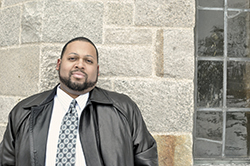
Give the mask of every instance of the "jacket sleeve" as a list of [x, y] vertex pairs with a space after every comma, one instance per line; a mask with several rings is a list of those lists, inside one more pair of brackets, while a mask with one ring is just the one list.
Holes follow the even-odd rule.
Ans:
[[146, 125], [139, 109], [135, 104], [134, 108], [133, 123], [133, 133], [134, 153], [134, 158], [135, 166], [158, 166], [158, 161], [157, 146], [156, 142], [152, 136], [147, 129]]
[[2, 153], [2, 141], [0, 144], [0, 165], [2, 165], [2, 161], [1, 157]]
[[10, 116], [9, 117], [9, 122], [8, 122], [6, 130], [2, 141], [0, 145], [0, 160], [1, 166], [8, 166], [15, 165], [15, 152], [14, 139], [14, 135], [12, 131], [13, 131], [11, 127], [11, 123]]

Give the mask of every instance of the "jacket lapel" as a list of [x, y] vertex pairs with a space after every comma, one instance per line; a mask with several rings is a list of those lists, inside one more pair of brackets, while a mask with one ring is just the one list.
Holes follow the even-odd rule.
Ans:
[[45, 164], [46, 148], [47, 142], [47, 138], [49, 127], [51, 117], [52, 113], [54, 97], [56, 93], [56, 86], [52, 91], [48, 91], [47, 94], [48, 95], [44, 94], [46, 97], [41, 103], [33, 104], [37, 102], [33, 102], [29, 109], [31, 109], [31, 114], [29, 126], [29, 130], [31, 147], [31, 157], [32, 165], [37, 166], [44, 166]]
[[47, 142], [47, 138], [50, 121], [53, 106], [53, 102], [49, 103], [49, 104], [38, 107], [32, 108], [30, 121], [30, 129], [31, 149], [31, 155], [35, 166], [44, 166], [45, 164], [46, 148]]
[[90, 96], [86, 106], [81, 115], [80, 120], [79, 128], [80, 138], [82, 144], [82, 148], [84, 152], [86, 164], [89, 166], [105, 166], [104, 161], [101, 150], [100, 143], [99, 126], [98, 124], [97, 111], [95, 107], [96, 103], [107, 104], [113, 104], [110, 100], [103, 92], [100, 88], [95, 87], [90, 93]]
[[95, 121], [96, 117], [95, 118], [93, 107], [92, 105], [88, 105], [84, 110], [82, 113], [80, 121], [79, 129], [80, 133], [80, 139], [82, 144], [82, 148], [84, 152], [86, 164], [89, 166], [104, 166], [102, 156], [99, 148], [100, 148], [98, 144], [99, 140], [98, 131], [98, 127]]

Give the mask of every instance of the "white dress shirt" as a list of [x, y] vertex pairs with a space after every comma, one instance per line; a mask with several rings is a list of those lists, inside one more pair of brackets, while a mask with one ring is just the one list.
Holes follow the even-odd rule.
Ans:
[[[68, 110], [71, 102], [74, 99], [71, 97], [66, 93], [62, 90], [61, 91], [60, 86], [58, 86], [57, 91], [57, 93], [54, 98], [54, 104], [51, 118], [50, 123], [47, 141], [46, 156], [46, 166], [51, 166], [55, 165], [56, 158], [57, 146], [60, 128], [62, 120], [64, 116]], [[79, 130], [78, 130], [76, 146], [76, 162], [75, 166], [86, 166], [85, 159], [82, 147], [80, 142], [79, 135]], [[89, 92], [88, 94], [81, 95], [76, 98], [77, 104], [76, 103], [76, 107], [78, 114], [78, 120], [80, 120], [80, 116], [85, 106], [89, 96]]]

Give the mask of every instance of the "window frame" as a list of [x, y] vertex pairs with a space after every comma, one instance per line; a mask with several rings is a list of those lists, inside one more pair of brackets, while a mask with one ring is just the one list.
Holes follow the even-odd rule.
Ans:
[[[193, 142], [194, 140], [193, 149], [193, 155], [196, 147], [195, 141], [199, 140], [203, 140], [222, 144], [222, 155], [218, 158], [197, 158], [194, 156], [194, 165], [203, 164], [209, 164], [216, 163], [220, 164], [227, 163], [250, 163], [250, 159], [244, 158], [233, 158], [225, 157], [226, 132], [226, 120], [228, 112], [250, 112], [250, 108], [227, 108], [227, 66], [228, 62], [234, 61], [243, 62], [250, 62], [250, 58], [240, 57], [228, 57], [228, 19], [230, 19], [230, 15], [229, 17], [227, 13], [231, 11], [240, 13], [244, 12], [248, 12], [250, 15], [250, 9], [236, 8], [228, 8], [228, 0], [224, 0], [224, 7], [202, 7], [198, 5], [198, 0], [196, 0], [196, 16], [195, 39], [195, 77], [194, 82], [195, 86], [194, 93], [194, 104], [195, 108], [194, 115], [194, 119]], [[222, 11], [224, 15], [224, 45], [223, 56], [213, 57], [198, 57], [198, 29], [197, 27], [199, 10], [210, 11]], [[197, 80], [198, 76], [198, 61], [218, 61], [223, 62], [223, 88], [222, 107], [211, 108], [199, 107], [197, 106], [198, 92], [197, 90], [198, 84]], [[209, 111], [222, 112], [223, 116], [223, 126], [222, 141], [215, 141], [203, 138], [196, 138], [196, 122], [197, 112], [201, 111]]]

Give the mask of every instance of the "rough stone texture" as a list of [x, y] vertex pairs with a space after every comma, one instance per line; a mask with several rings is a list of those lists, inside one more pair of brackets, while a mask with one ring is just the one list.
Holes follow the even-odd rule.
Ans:
[[3, 2], [4, 6], [4, 7], [18, 4], [29, 0], [4, 0], [4, 4]]
[[136, 0], [135, 3], [135, 23], [136, 25], [151, 26], [157, 26], [176, 27], [192, 27], [194, 26], [195, 16], [195, 4], [194, 0], [141, 0]]
[[0, 47], [3, 46], [9, 46], [19, 44], [20, 23], [20, 8], [19, 6], [15, 6], [13, 7], [4, 9], [0, 11]]
[[164, 48], [164, 41], [163, 30], [158, 30], [156, 35], [155, 52], [155, 67], [156, 75], [160, 77], [163, 77], [164, 75], [164, 50], [163, 52]]
[[111, 85], [113, 85], [111, 80], [107, 78], [105, 78], [99, 77], [98, 79], [97, 86], [101, 88], [103, 88], [107, 90], [111, 90], [109, 91], [113, 90], [113, 86]]
[[152, 75], [152, 57], [151, 52], [148, 47], [127, 46], [125, 47], [121, 46], [118, 46], [114, 47], [100, 47], [99, 51], [100, 53], [100, 71], [102, 76], [130, 76], [128, 77], [137, 76], [141, 76], [143, 77]]
[[37, 92], [38, 90], [38, 85], [37, 87], [39, 76], [39, 72], [38, 68], [39, 64], [39, 57], [40, 51], [39, 47], [35, 46], [24, 46], [24, 47], [0, 50], [0, 71], [2, 71], [0, 75], [0, 87], [2, 87], [0, 93], [0, 95], [10, 95], [25, 96], [30, 95]]
[[193, 146], [192, 137], [192, 133], [185, 135], [175, 136], [177, 137], [176, 141], [174, 145], [175, 145], [174, 163], [175, 166], [191, 166], [193, 165], [192, 154], [192, 144]]
[[32, 2], [28, 3], [25, 3], [23, 6], [23, 11], [21, 23], [22, 30], [22, 34], [21, 39], [22, 43], [26, 43], [37, 42], [41, 41], [42, 22], [43, 10], [43, 3], [41, 2]]
[[45, 10], [43, 24], [43, 42], [64, 42], [69, 40], [74, 37], [81, 36], [85, 36], [91, 39], [95, 43], [102, 43], [103, 12], [103, 8], [104, 8], [102, 4], [98, 2], [91, 2], [87, 3], [83, 2], [79, 2], [57, 1], [48, 1], [45, 5]]
[[127, 29], [121, 28], [112, 29], [114, 28], [109, 28], [105, 30], [105, 44], [138, 44], [142, 45], [147, 44], [152, 44], [152, 31], [148, 29], [139, 29], [125, 28]]
[[156, 138], [158, 148], [159, 166], [192, 166], [192, 140], [192, 136], [190, 135], [154, 135], [155, 140]]
[[194, 76], [194, 38], [193, 29], [189, 28], [191, 29], [173, 29], [165, 30], [164, 33], [164, 73], [165, 77], [176, 77], [181, 78], [192, 79]]
[[166, 81], [160, 80], [148, 80], [141, 79], [125, 80], [119, 80], [117, 79], [114, 83], [114, 90], [123, 93], [128, 94], [138, 105], [141, 110], [144, 117], [147, 125], [151, 132], [192, 132], [193, 126], [193, 82], [188, 80], [179, 81], [173, 80]]
[[8, 115], [11, 110], [17, 103], [23, 99], [23, 97], [8, 97], [0, 96], [0, 114], [1, 114], [0, 118], [0, 122], [6, 124], [8, 121]]
[[61, 50], [63, 46], [47, 45], [43, 45], [41, 50], [40, 65], [40, 91], [42, 91], [53, 88], [55, 86], [59, 83], [58, 73], [56, 69], [57, 60], [60, 58]]
[[106, 8], [105, 13], [106, 23], [109, 25], [113, 25], [111, 24], [118, 25], [131, 25], [133, 22], [133, 8], [132, 4], [128, 4], [112, 3], [108, 3]]
[[[133, 3], [135, 1], [133, 0], [112, 0], [115, 1], [126, 3]], [[102, 0], [105, 1], [107, 0]]]

